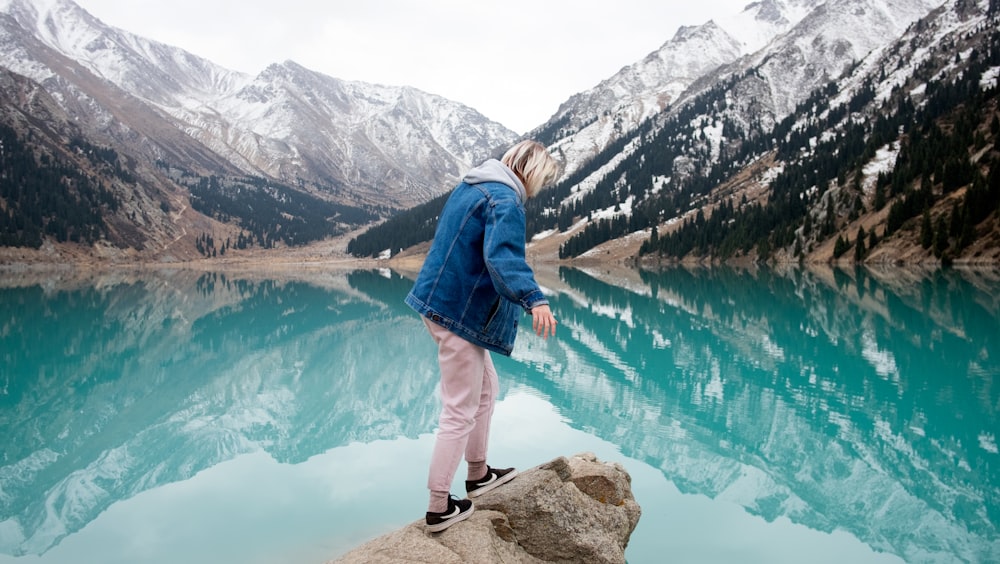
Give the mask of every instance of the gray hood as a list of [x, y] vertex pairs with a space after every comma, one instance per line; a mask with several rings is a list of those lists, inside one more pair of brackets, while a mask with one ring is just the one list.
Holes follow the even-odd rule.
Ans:
[[521, 181], [511, 169], [496, 159], [490, 159], [467, 173], [462, 182], [469, 184], [477, 184], [487, 182], [496, 182], [504, 184], [512, 188], [518, 195], [522, 204], [526, 201], [526, 191]]

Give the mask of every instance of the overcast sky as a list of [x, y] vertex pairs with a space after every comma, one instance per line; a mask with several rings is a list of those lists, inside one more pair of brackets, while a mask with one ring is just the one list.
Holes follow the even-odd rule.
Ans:
[[655, 50], [672, 37], [680, 25], [701, 25], [714, 16], [737, 14], [750, 0], [705, 0], [690, 2], [655, 0], [503, 0], [175, 0], [75, 0], [79, 5], [107, 24], [184, 49], [230, 69], [256, 74], [269, 64], [292, 60], [310, 69], [338, 78], [379, 84], [412, 86], [465, 104], [521, 134], [547, 120], [570, 95], [588, 89]]

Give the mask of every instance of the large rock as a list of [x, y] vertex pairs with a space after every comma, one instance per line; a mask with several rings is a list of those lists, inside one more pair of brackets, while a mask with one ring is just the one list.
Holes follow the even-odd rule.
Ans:
[[469, 518], [440, 533], [426, 533], [422, 519], [396, 531], [374, 539], [334, 561], [338, 563], [477, 563], [625, 563], [624, 552], [631, 534], [638, 522], [642, 511], [631, 493], [631, 477], [620, 464], [600, 462], [593, 454], [586, 453], [567, 458], [561, 457], [521, 473], [511, 482], [475, 499], [475, 511]]

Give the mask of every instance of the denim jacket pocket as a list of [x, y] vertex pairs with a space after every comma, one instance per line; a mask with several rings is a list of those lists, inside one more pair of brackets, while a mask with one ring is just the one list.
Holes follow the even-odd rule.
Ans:
[[484, 326], [484, 329], [488, 329], [493, 323], [493, 322], [501, 308], [503, 297], [498, 297], [494, 302], [491, 307], [487, 315]]
[[513, 343], [516, 332], [521, 309], [518, 305], [506, 299], [501, 297], [490, 310], [483, 331], [483, 338], [498, 343], [502, 343], [509, 347]]

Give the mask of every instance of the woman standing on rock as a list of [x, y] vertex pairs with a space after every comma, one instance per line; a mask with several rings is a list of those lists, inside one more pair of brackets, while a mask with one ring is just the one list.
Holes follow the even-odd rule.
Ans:
[[497, 376], [489, 351], [511, 355], [521, 309], [531, 314], [533, 331], [544, 338], [555, 334], [556, 321], [525, 257], [525, 201], [558, 178], [559, 164], [540, 143], [525, 140], [510, 148], [499, 161], [491, 159], [470, 171], [455, 188], [442, 211], [431, 247], [414, 286], [404, 301], [420, 314], [438, 347], [442, 409], [429, 475], [430, 500], [426, 516], [427, 530], [437, 533], [466, 518], [475, 510], [472, 501], [450, 495], [450, 487], [463, 455], [468, 465], [467, 496], [473, 498], [515, 478], [517, 470], [491, 468], [486, 462], [490, 423], [498, 390]]

